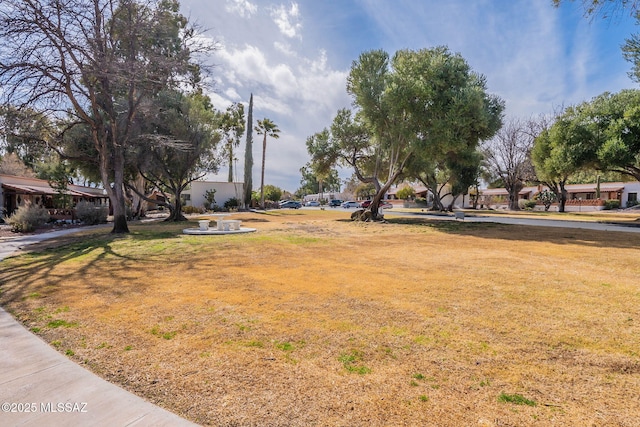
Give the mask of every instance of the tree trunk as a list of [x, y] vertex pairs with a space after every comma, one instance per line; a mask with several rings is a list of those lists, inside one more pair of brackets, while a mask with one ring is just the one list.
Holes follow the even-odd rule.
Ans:
[[439, 212], [445, 211], [445, 209], [439, 194], [437, 191], [433, 191], [431, 188], [431, 192], [434, 198], [433, 203], [433, 208], [431, 208], [435, 211], [441, 211]]
[[506, 186], [508, 192], [509, 206], [509, 210], [516, 210], [514, 211], [520, 210], [518, 202], [519, 200], [519, 195], [520, 191], [524, 188], [523, 184], [521, 182], [517, 182], [510, 185]]
[[171, 222], [176, 222], [187, 221], [187, 219], [182, 212], [182, 208], [181, 191], [176, 193], [176, 197], [175, 204], [172, 206], [168, 204], [170, 211], [170, 216], [164, 221]]
[[110, 157], [108, 154], [108, 149], [104, 148], [109, 144], [103, 139], [99, 139], [97, 134], [94, 130], [94, 142], [99, 153], [101, 178], [110, 201], [111, 208], [113, 212], [113, 227], [111, 233], [116, 234], [129, 233], [127, 222], [126, 207], [124, 185], [124, 155], [122, 147], [114, 147], [113, 152], [113, 169], [114, 175], [113, 184], [111, 184], [110, 175], [111, 168]]
[[140, 218], [145, 216], [148, 205], [148, 202], [138, 195], [141, 193], [145, 194], [145, 182], [144, 177], [139, 173], [136, 178], [133, 182], [129, 182], [128, 188], [134, 187], [137, 191], [129, 191], [130, 198], [132, 202], [131, 214], [133, 218]]
[[229, 142], [229, 167], [228, 178], [228, 182], [233, 182], [233, 146], [232, 142]]
[[567, 199], [567, 192], [565, 188], [565, 184], [564, 183], [560, 183], [560, 193], [559, 208], [559, 212], [565, 212], [565, 208]]
[[452, 194], [452, 200], [447, 209], [449, 212], [453, 212], [454, 205], [456, 201], [459, 196], [455, 196], [455, 198]]

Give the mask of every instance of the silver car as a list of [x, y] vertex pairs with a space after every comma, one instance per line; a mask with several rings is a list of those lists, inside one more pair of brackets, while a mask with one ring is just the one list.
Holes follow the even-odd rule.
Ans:
[[355, 207], [356, 208], [361, 207], [360, 203], [359, 203], [355, 201], [347, 201], [342, 203], [342, 207], [345, 208], [351, 208]]

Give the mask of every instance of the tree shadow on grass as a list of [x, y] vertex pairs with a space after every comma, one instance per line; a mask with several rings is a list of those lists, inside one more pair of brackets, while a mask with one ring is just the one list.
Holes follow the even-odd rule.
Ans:
[[471, 222], [448, 220], [441, 220], [434, 218], [420, 218], [394, 217], [386, 219], [386, 223], [428, 228], [452, 235], [462, 235], [482, 238], [529, 242], [544, 242], [558, 244], [584, 245], [589, 247], [616, 248], [626, 249], [631, 248], [640, 248], [640, 233], [626, 233], [570, 228], [518, 225], [483, 222]]
[[[68, 288], [77, 282], [88, 283], [99, 292], [98, 288], [103, 288], [100, 283], [106, 279], [119, 284], [113, 293], [121, 294], [139, 287], [139, 281], [131, 281], [132, 272], [141, 267], [156, 266], [160, 269], [166, 260], [162, 255], [162, 246], [176, 242], [183, 237], [182, 230], [186, 223], [175, 224], [159, 223], [152, 226], [144, 225], [131, 227], [131, 233], [124, 235], [116, 235], [100, 230], [71, 234], [50, 239], [25, 247], [21, 256], [14, 259], [9, 258], [0, 262], [0, 304], [4, 305], [27, 297], [35, 287], [49, 294], [62, 287]], [[156, 246], [156, 252], [143, 249], [138, 252], [130, 249], [142, 243]], [[180, 260], [186, 270], [192, 266], [188, 256]], [[67, 263], [71, 268], [57, 268]], [[109, 274], [107, 278], [99, 275]], [[120, 244], [125, 239], [126, 245]], [[106, 273], [104, 265], [108, 266]]]

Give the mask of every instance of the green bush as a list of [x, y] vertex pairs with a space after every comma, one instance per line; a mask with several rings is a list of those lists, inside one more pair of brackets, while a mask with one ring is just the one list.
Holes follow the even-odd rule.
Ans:
[[533, 210], [535, 207], [537, 203], [535, 200], [528, 200], [524, 202], [524, 205], [525, 209], [529, 210]]
[[239, 206], [239, 202], [237, 198], [230, 198], [224, 203], [224, 207], [227, 209], [231, 209], [238, 208]]
[[610, 210], [619, 209], [620, 207], [620, 201], [618, 200], [605, 200], [604, 203], [604, 209], [606, 210]]
[[92, 225], [103, 223], [107, 222], [108, 209], [105, 207], [96, 206], [95, 204], [86, 201], [82, 201], [77, 204], [75, 209], [77, 218], [85, 224]]
[[12, 232], [33, 232], [37, 227], [46, 223], [51, 218], [47, 210], [41, 207], [28, 204], [24, 205], [19, 207], [6, 221], [11, 225]]
[[406, 186], [397, 191], [396, 196], [400, 199], [404, 200], [411, 199], [415, 197], [415, 191], [412, 187]]
[[639, 204], [640, 204], [640, 201], [636, 200], [630, 200], [628, 201], [627, 202], [626, 207], [629, 208], [636, 206]]

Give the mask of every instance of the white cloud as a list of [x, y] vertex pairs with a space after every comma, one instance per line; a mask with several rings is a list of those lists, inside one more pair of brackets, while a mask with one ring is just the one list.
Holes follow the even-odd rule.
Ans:
[[276, 40], [273, 45], [276, 50], [288, 56], [295, 57], [297, 56], [297, 54], [292, 48], [290, 44], [277, 41]]
[[240, 100], [241, 98], [239, 94], [234, 87], [229, 87], [228, 89], [224, 91], [225, 96], [229, 99], [236, 102]]
[[270, 13], [273, 20], [278, 27], [281, 33], [287, 37], [292, 38], [296, 37], [301, 39], [300, 30], [302, 29], [302, 25], [299, 21], [300, 14], [298, 4], [293, 2], [292, 2], [289, 8], [284, 5], [280, 5], [271, 9]]
[[[183, 8], [198, 4], [198, 15], [206, 27], [214, 28], [224, 47], [216, 52], [211, 60], [215, 65], [212, 78], [218, 91], [211, 95], [216, 108], [225, 108], [232, 102], [248, 102], [250, 92], [254, 94], [254, 120], [269, 117], [281, 128], [281, 138], [269, 146], [267, 154], [267, 182], [294, 191], [300, 180], [299, 168], [309, 160], [304, 143], [307, 137], [329, 125], [338, 108], [349, 107], [352, 102], [345, 89], [349, 65], [362, 51], [381, 48], [392, 54], [400, 48], [418, 49], [447, 45], [452, 52], [459, 52], [469, 63], [473, 70], [486, 75], [488, 90], [506, 100], [508, 116], [525, 117], [534, 114], [550, 112], [556, 107], [586, 100], [606, 90], [615, 91], [633, 84], [627, 79], [628, 63], [620, 70], [621, 57], [619, 47], [624, 37], [637, 30], [633, 18], [627, 25], [628, 31], [616, 28], [618, 24], [586, 21], [570, 2], [557, 9], [545, 1], [515, 0], [500, 2], [493, 0], [422, 0], [359, 0], [343, 1], [239, 0], [226, 0], [226, 10], [221, 10], [210, 0], [182, 0]], [[615, 40], [609, 36], [614, 32], [619, 33]], [[255, 148], [254, 158], [259, 157], [259, 149]]]
[[[263, 48], [247, 44], [237, 47], [226, 47], [215, 53], [216, 64], [214, 82], [219, 91], [209, 95], [217, 109], [224, 109], [233, 102], [243, 101], [246, 107], [250, 93], [254, 94], [254, 121], [266, 117], [272, 119], [281, 130], [280, 139], [268, 143], [266, 181], [291, 191], [296, 189], [300, 179], [299, 170], [309, 159], [305, 143], [307, 137], [329, 125], [338, 108], [348, 106], [350, 101], [345, 91], [347, 71], [331, 69], [326, 51], [320, 49], [314, 57], [305, 57], [296, 52], [283, 56], [275, 55], [273, 45]], [[254, 159], [261, 155], [257, 144], [254, 148]], [[238, 164], [238, 174], [242, 176], [242, 165]], [[224, 179], [224, 166], [219, 178]], [[238, 157], [243, 158], [244, 154], [239, 152]]]
[[235, 13], [244, 18], [245, 16], [249, 18], [258, 11], [258, 6], [255, 4], [247, 0], [227, 0], [226, 10], [231, 13]]

